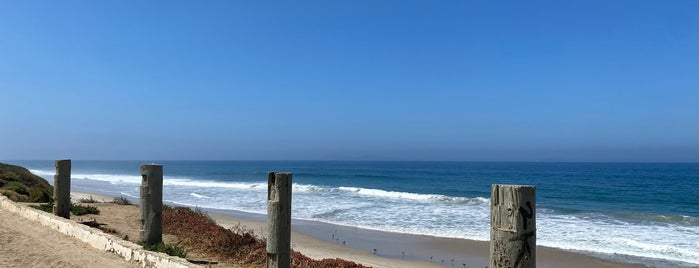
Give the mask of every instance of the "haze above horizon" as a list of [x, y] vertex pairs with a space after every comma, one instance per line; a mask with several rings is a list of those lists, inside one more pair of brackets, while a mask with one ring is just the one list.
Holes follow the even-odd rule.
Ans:
[[48, 159], [273, 160], [370, 160], [699, 162], [699, 22], [697, 1], [547, 1], [534, 3], [471, 1], [296, 1], [292, 2], [242, 1], [151, 1], [147, 2], [105, 1], [7, 1], [0, 4], [0, 159]]

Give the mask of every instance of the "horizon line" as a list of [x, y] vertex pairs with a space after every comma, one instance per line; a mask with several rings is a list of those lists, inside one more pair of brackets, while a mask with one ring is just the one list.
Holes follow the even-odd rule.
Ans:
[[[102, 161], [106, 162], [115, 161], [138, 161], [151, 162], [155, 161], [172, 162], [254, 162], [426, 162], [424, 163], [433, 162], [472, 163], [617, 163], [621, 164], [626, 163], [646, 163], [650, 164], [657, 163], [697, 164], [699, 164], [699, 161], [598, 161], [556, 161], [542, 160], [538, 161], [526, 160], [380, 160], [376, 159], [358, 160], [354, 159], [350, 160], [337, 159], [333, 160], [302, 159], [298, 160], [280, 159], [269, 159], [265, 160], [255, 159], [148, 159], [150, 160], [142, 159], [82, 159], [60, 158], [61, 160], [68, 159], [72, 161]], [[0, 162], [7, 161], [54, 161], [59, 159], [2, 159]]]

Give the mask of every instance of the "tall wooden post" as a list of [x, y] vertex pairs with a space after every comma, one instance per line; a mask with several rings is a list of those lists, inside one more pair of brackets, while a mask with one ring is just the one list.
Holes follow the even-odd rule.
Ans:
[[162, 242], [162, 197], [163, 175], [163, 169], [162, 165], [150, 164], [144, 164], [140, 166], [142, 178], [142, 184], [140, 190], [140, 216], [142, 227], [139, 233], [139, 240], [144, 243], [151, 244]]
[[71, 202], [70, 197], [71, 183], [71, 160], [68, 159], [64, 160], [55, 160], [56, 173], [54, 177], [54, 188], [53, 199], [54, 197], [53, 213], [58, 216], [68, 219], [70, 218], [70, 210]]
[[491, 195], [491, 230], [490, 253], [490, 268], [532, 268], [536, 267], [536, 259], [535, 190], [535, 186], [509, 185], [503, 185], [493, 184]]
[[268, 177], [268, 212], [267, 227], [268, 233], [266, 251], [267, 249], [266, 268], [290, 268], [290, 262], [291, 219], [292, 179], [292, 173], [269, 172]]

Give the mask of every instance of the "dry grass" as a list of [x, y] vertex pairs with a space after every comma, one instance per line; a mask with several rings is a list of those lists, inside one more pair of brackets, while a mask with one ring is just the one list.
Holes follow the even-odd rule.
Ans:
[[[174, 208], [166, 207], [163, 211], [163, 232], [177, 236], [178, 244], [182, 245], [188, 252], [194, 251], [211, 258], [215, 258], [222, 262], [230, 263], [248, 266], [264, 266], [266, 259], [266, 242], [257, 238], [252, 232], [239, 229], [235, 231], [220, 226], [204, 212], [198, 209], [194, 210], [187, 208], [178, 207]], [[334, 267], [355, 268], [366, 267], [356, 263], [340, 259], [324, 259], [319, 261], [311, 259], [297, 252], [291, 252], [291, 267], [307, 268], [324, 267]]]
[[330, 258], [319, 260], [314, 260], [296, 251], [292, 251], [291, 256], [291, 267], [308, 268], [362, 268], [366, 266], [349, 261], [337, 258], [333, 259], [328, 259]]
[[95, 199], [93, 199], [95, 198], [91, 195], [90, 194], [88, 198], [80, 198], [78, 201], [78, 203], [99, 203], [99, 201]]
[[178, 242], [187, 248], [188, 251], [193, 251], [198, 252], [206, 256], [218, 259], [219, 261], [243, 264], [264, 264], [266, 255], [264, 242], [257, 240], [253, 234], [249, 233], [238, 234], [219, 225], [201, 210], [194, 210], [182, 207], [170, 208], [166, 207], [163, 211], [163, 231], [177, 236]]
[[134, 204], [125, 197], [121, 196], [118, 197], [114, 197], [112, 203], [120, 205], [132, 205]]

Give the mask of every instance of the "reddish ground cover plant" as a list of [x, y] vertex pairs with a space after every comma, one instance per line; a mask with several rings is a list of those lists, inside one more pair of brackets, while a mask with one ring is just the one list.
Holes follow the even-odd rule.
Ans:
[[[219, 225], [202, 210], [179, 207], [173, 208], [166, 206], [163, 210], [163, 232], [177, 236], [178, 243], [189, 251], [195, 251], [208, 257], [214, 258], [222, 262], [251, 266], [264, 266], [266, 258], [266, 242], [257, 238], [251, 231], [227, 229]], [[332, 259], [314, 260], [305, 256], [298, 252], [292, 251], [291, 256], [292, 267], [303, 268], [321, 268], [326, 267], [359, 268], [366, 267], [356, 263], [340, 259]]]

